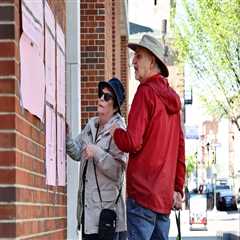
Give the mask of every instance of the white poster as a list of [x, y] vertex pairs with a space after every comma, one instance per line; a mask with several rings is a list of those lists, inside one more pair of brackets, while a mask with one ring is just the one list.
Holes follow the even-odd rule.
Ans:
[[57, 171], [58, 181], [57, 181], [59, 186], [65, 186], [66, 182], [66, 156], [65, 139], [65, 131], [66, 131], [65, 127], [65, 123], [64, 119], [57, 115]]
[[43, 30], [43, 2], [40, 0], [36, 1], [30, 0], [22, 0], [22, 6], [21, 4], [22, 10], [22, 22], [23, 32], [30, 38], [33, 43], [35, 43], [40, 50], [41, 56], [43, 56], [43, 43], [44, 39]]
[[63, 32], [59, 25], [57, 23], [56, 33], [57, 31], [57, 112], [63, 114], [61, 115], [65, 116], [65, 41]]
[[56, 103], [56, 98], [55, 94], [56, 88], [56, 80], [55, 61], [56, 63], [55, 56], [55, 21], [54, 16], [49, 6], [46, 1], [45, 10], [45, 61], [45, 66], [46, 86], [46, 101], [52, 105], [55, 109]]
[[54, 110], [47, 105], [46, 106], [46, 133], [45, 131], [46, 142], [46, 184], [56, 186], [56, 114]]
[[38, 117], [43, 120], [44, 109], [45, 85], [44, 70], [44, 66], [39, 49], [36, 44], [32, 42], [30, 38], [24, 33], [23, 33], [20, 39], [20, 67], [21, 81], [20, 88], [22, 99], [22, 103], [24, 108], [28, 110], [34, 115]]

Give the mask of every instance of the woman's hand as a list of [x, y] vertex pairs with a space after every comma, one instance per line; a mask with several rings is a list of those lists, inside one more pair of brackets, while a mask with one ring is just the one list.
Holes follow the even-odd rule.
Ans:
[[66, 122], [65, 121], [66, 127], [66, 135], [68, 136], [70, 133], [70, 128], [68, 123]]
[[96, 148], [95, 145], [91, 144], [89, 144], [85, 147], [84, 152], [84, 154], [83, 152], [85, 159], [90, 160], [94, 157], [96, 152]]

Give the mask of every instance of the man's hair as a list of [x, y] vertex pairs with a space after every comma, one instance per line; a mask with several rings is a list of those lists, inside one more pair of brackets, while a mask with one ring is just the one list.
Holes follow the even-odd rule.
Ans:
[[155, 57], [156, 66], [160, 73], [162, 73], [161, 67], [159, 62], [157, 58], [158, 57], [153, 56]]
[[161, 68], [162, 70], [161, 65], [161, 64], [156, 56], [149, 50], [143, 47], [143, 49], [147, 50], [147, 51], [150, 55], [154, 57], [156, 65], [155, 63], [155, 65], [159, 71], [160, 75], [162, 72]]

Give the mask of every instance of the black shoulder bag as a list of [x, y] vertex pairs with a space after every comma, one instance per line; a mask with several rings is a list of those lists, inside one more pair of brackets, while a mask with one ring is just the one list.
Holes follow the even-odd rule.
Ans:
[[[101, 213], [100, 211], [99, 222], [98, 235], [100, 240], [113, 240], [116, 229], [116, 224], [117, 218], [116, 211], [115, 211], [112, 209], [102, 208]], [[93, 160], [94, 170], [97, 187], [100, 200], [102, 205], [103, 202], [98, 182], [96, 171], [96, 165], [94, 159]], [[122, 184], [123, 180], [122, 179], [118, 195], [115, 201], [115, 205], [117, 205], [117, 203], [120, 197], [122, 188]], [[111, 137], [107, 151], [108, 152], [109, 150], [112, 138]], [[98, 133], [98, 128], [97, 131]], [[97, 132], [96, 135], [97, 137]]]

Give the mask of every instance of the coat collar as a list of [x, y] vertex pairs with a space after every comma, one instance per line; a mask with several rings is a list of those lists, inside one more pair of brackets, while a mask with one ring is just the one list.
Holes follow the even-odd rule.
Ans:
[[[120, 114], [118, 113], [114, 115], [113, 116], [106, 124], [105, 124], [103, 128], [99, 130], [98, 136], [101, 137], [110, 134], [110, 131], [114, 123], [117, 123], [122, 118]], [[93, 139], [95, 138], [97, 129], [99, 124], [99, 117], [95, 117], [91, 119], [89, 123], [90, 125], [91, 132]]]

